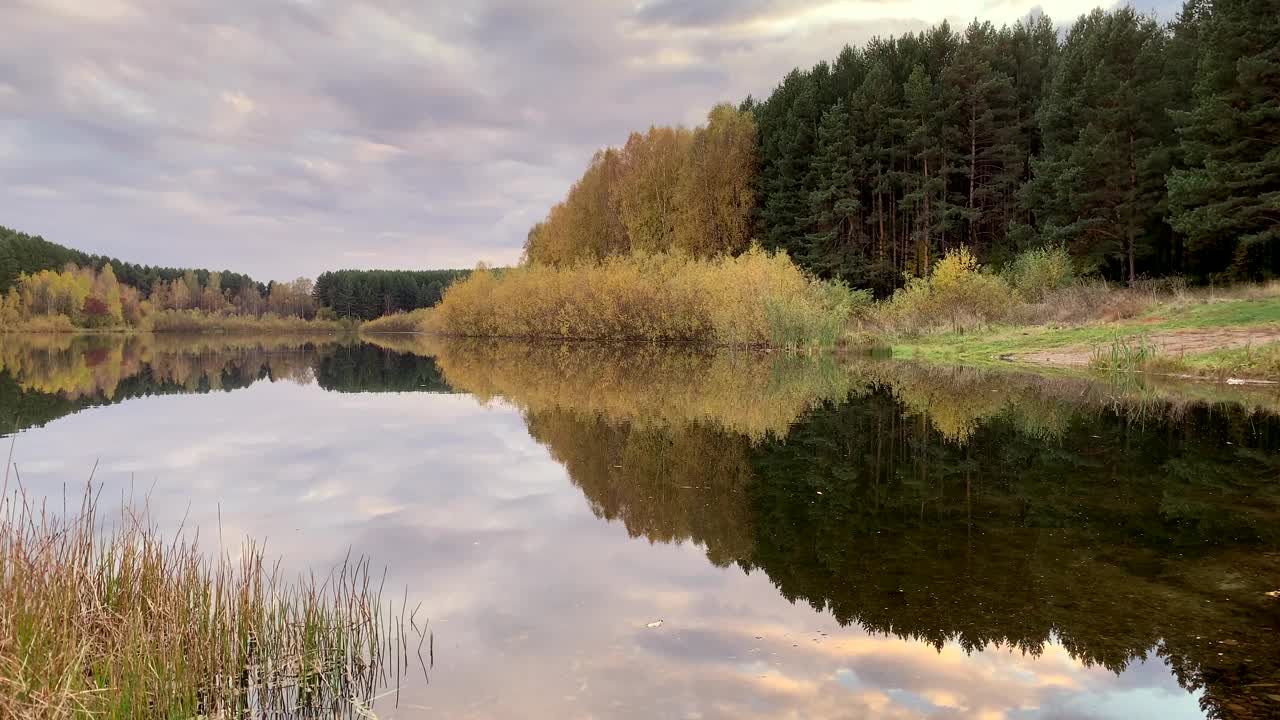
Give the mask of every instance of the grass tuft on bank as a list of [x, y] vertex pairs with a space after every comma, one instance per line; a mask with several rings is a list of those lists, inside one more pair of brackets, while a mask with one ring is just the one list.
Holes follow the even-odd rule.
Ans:
[[87, 489], [78, 510], [68, 515], [29, 502], [21, 492], [10, 492], [8, 473], [0, 506], [0, 717], [208, 718], [313, 716], [355, 702], [367, 702], [384, 682], [399, 619], [389, 616], [366, 560], [349, 561], [326, 578], [306, 577], [287, 583], [266, 560], [262, 546], [248, 542], [237, 556], [210, 557], [183, 539], [164, 540], [149, 522], [145, 511], [124, 511], [112, 532], [99, 525], [95, 494]]

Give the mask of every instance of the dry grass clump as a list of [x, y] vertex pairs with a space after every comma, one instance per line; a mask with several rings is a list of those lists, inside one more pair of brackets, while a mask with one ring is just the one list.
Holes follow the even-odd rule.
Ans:
[[429, 321], [429, 316], [434, 312], [434, 308], [423, 308], [407, 312], [400, 312], [383, 316], [360, 324], [361, 333], [413, 333], [426, 331]]
[[1049, 291], [1035, 300], [1015, 304], [1006, 320], [1015, 325], [1073, 325], [1099, 321], [1112, 322], [1136, 317], [1148, 311], [1155, 301], [1151, 294], [1110, 285], [1104, 282], [1078, 281], [1070, 285]]
[[31, 333], [68, 333], [83, 332], [83, 329], [75, 326], [69, 317], [62, 315], [38, 315], [23, 319], [16, 317], [0, 318], [0, 333], [12, 332]]
[[387, 680], [392, 654], [400, 661], [404, 625], [385, 613], [365, 559], [346, 563], [326, 578], [304, 577], [290, 584], [281, 580], [277, 567], [266, 565], [262, 547], [249, 542], [235, 561], [229, 556], [209, 558], [192, 542], [163, 540], [142, 514], [125, 511], [113, 532], [99, 526], [94, 495], [87, 490], [78, 511], [69, 515], [30, 505], [22, 492], [8, 494], [8, 473], [0, 506], [0, 716], [16, 718], [212, 718], [333, 716], [367, 704]]
[[755, 247], [742, 255], [701, 260], [679, 254], [637, 253], [561, 267], [532, 264], [506, 270], [500, 276], [482, 269], [448, 288], [440, 305], [428, 317], [430, 330], [457, 336], [622, 341], [694, 341], [733, 346], [770, 346], [833, 345], [840, 339], [856, 304], [868, 299], [842, 285], [822, 282], [809, 277], [784, 254], [769, 254]]
[[150, 330], [157, 333], [329, 333], [353, 330], [352, 323], [333, 320], [309, 320], [294, 316], [279, 316], [269, 312], [261, 316], [209, 313], [199, 310], [167, 310], [154, 313]]

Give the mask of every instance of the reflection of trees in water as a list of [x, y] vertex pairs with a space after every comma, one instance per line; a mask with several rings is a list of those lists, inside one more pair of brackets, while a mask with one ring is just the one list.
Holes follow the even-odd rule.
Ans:
[[[1258, 701], [1245, 685], [1280, 671], [1277, 653], [1268, 639], [1277, 619], [1263, 592], [1274, 589], [1280, 534], [1280, 421], [1236, 406], [1131, 406], [1116, 410], [1064, 399], [1081, 396], [1074, 387], [1033, 407], [1039, 380], [1025, 387], [984, 378], [1000, 395], [1000, 407], [991, 411], [973, 383], [957, 393], [885, 383], [861, 399], [819, 406], [792, 427], [788, 436], [757, 441], [693, 422], [659, 429], [564, 410], [528, 412], [529, 431], [564, 464], [599, 516], [623, 521], [630, 533], [663, 542], [690, 540], [704, 545], [711, 561], [765, 571], [786, 598], [829, 611], [840, 621], [939, 645], [953, 641], [970, 650], [1004, 643], [1035, 654], [1055, 638], [1079, 659], [1118, 671], [1155, 648], [1187, 688], [1206, 687], [1206, 707], [1216, 714], [1232, 715], [1226, 704]], [[952, 407], [981, 408], [978, 421], [947, 421], [965, 413], [920, 414], [921, 398], [959, 400]]]
[[708, 557], [720, 567], [749, 557], [753, 540], [743, 494], [752, 475], [748, 459], [749, 442], [744, 436], [723, 432], [698, 424], [686, 425], [679, 433], [612, 423], [599, 416], [582, 418], [568, 411], [555, 409], [525, 414], [530, 434], [550, 449], [554, 459], [565, 465], [572, 480], [581, 487], [596, 516], [623, 523], [632, 537], [643, 536], [655, 542], [680, 542], [691, 540], [707, 548]]
[[484, 400], [501, 397], [530, 412], [564, 410], [587, 416], [595, 414], [636, 427], [664, 428], [696, 423], [745, 435], [754, 440], [783, 433], [806, 410], [827, 399], [844, 397], [861, 384], [857, 365], [830, 355], [726, 351], [646, 344], [622, 345], [529, 343], [513, 341], [463, 340], [424, 336], [371, 336], [369, 340], [388, 347], [434, 356], [450, 385]]
[[340, 392], [452, 392], [433, 358], [406, 352], [399, 352], [364, 343], [353, 343], [334, 346], [319, 354], [316, 361], [315, 372], [317, 382], [323, 389]]
[[748, 493], [756, 541], [750, 566], [764, 569], [786, 597], [830, 610], [842, 622], [938, 643], [953, 640], [970, 649], [1001, 641], [1035, 653], [1055, 636], [1078, 658], [1117, 670], [1158, 644], [1186, 686], [1207, 685], [1216, 703], [1242, 678], [1264, 676], [1280, 667], [1255, 623], [1268, 617], [1264, 593], [1275, 580], [1276, 558], [1263, 556], [1280, 542], [1280, 455], [1280, 421], [1230, 406], [1182, 408], [1177, 420], [1148, 417], [1138, 424], [1125, 413], [1086, 411], [1066, 424], [1056, 441], [1025, 434], [1016, 422], [1001, 419], [979, 426], [961, 446], [909, 414], [885, 392], [863, 400], [814, 412], [783, 441], [761, 445], [753, 454], [755, 477]]
[[324, 389], [339, 391], [449, 391], [432, 358], [397, 352], [322, 336], [252, 338], [217, 336], [146, 335], [119, 336], [26, 335], [8, 336], [0, 349], [0, 434], [16, 428], [35, 427], [87, 407], [104, 405], [146, 395], [202, 393], [240, 389], [259, 381], [319, 382]]

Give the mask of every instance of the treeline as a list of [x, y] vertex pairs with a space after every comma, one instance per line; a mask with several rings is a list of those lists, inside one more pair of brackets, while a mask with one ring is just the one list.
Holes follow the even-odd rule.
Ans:
[[322, 273], [315, 282], [314, 293], [316, 300], [323, 306], [332, 309], [338, 316], [370, 320], [386, 315], [434, 306], [442, 299], [445, 289], [455, 281], [466, 277], [471, 271], [464, 270], [394, 271], [390, 270], [342, 270]]
[[434, 306], [451, 283], [470, 274], [467, 270], [398, 271], [367, 271], [347, 270], [323, 273], [315, 282], [303, 277], [290, 282], [257, 282], [247, 275], [231, 272], [138, 265], [62, 246], [39, 237], [0, 227], [0, 328], [38, 330], [128, 327], [138, 329], [190, 329], [209, 324], [211, 318], [286, 318], [303, 320], [345, 318], [368, 320], [388, 314]]
[[738, 109], [718, 105], [703, 129], [653, 128], [595, 156], [583, 177], [530, 233], [524, 249], [529, 262], [556, 264], [635, 251], [679, 249], [695, 255], [741, 252], [755, 239], [771, 250], [783, 250], [813, 274], [888, 294], [910, 275], [923, 276], [938, 258], [963, 244], [983, 263], [1001, 266], [1029, 248], [1064, 246], [1086, 274], [1131, 282], [1141, 276], [1183, 274], [1202, 282], [1262, 278], [1280, 273], [1280, 38], [1280, 16], [1271, 0], [1193, 0], [1167, 25], [1127, 8], [1089, 13], [1062, 33], [1043, 15], [1006, 28], [975, 22], [959, 33], [948, 25], [844, 49], [834, 61], [791, 72], [763, 102], [749, 97]]
[[157, 280], [149, 296], [132, 286], [119, 281], [112, 264], [106, 263], [100, 271], [71, 264], [60, 271], [43, 270], [30, 274], [24, 273], [0, 298], [0, 330], [53, 331], [71, 331], [76, 329], [193, 330], [223, 328], [220, 319], [233, 317], [256, 321], [286, 318], [304, 322], [317, 318], [317, 309], [310, 279], [301, 278], [291, 283], [271, 283], [265, 296], [253, 284], [242, 285], [237, 292], [221, 287], [221, 273], [211, 272], [203, 284], [193, 270], [171, 281]]
[[100, 271], [110, 264], [118, 281], [136, 289], [148, 297], [157, 285], [171, 283], [189, 275], [194, 277], [201, 288], [208, 287], [211, 276], [217, 274], [219, 288], [231, 296], [239, 295], [245, 288], [254, 288], [262, 297], [270, 294], [269, 284], [254, 281], [250, 276], [225, 270], [220, 272], [207, 270], [140, 265], [101, 255], [93, 255], [5, 227], [0, 225], [0, 294], [16, 284], [22, 274], [34, 274], [43, 270], [61, 270], [69, 265]]
[[564, 201], [552, 207], [546, 219], [529, 232], [524, 249], [527, 262], [557, 265], [628, 254], [634, 251], [663, 252], [676, 250], [701, 258], [744, 252], [751, 242], [756, 130], [751, 114], [726, 105], [718, 105], [709, 113], [707, 124], [691, 131], [684, 128], [652, 127], [645, 133], [633, 133], [622, 149], [609, 148], [596, 153], [583, 177], [573, 185]]

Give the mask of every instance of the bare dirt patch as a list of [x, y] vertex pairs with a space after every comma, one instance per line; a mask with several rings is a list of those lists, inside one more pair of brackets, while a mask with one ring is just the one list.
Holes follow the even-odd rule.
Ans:
[[[1261, 345], [1280, 341], [1280, 326], [1266, 326], [1245, 328], [1191, 329], [1169, 330], [1145, 333], [1133, 333], [1134, 337], [1141, 334], [1147, 343], [1155, 347], [1162, 353], [1173, 356], [1201, 354], [1221, 350]], [[1095, 345], [1075, 345], [1033, 352], [1016, 354], [1016, 358], [1021, 361], [1038, 364], [1060, 366], [1073, 366], [1088, 365], [1094, 353]]]

